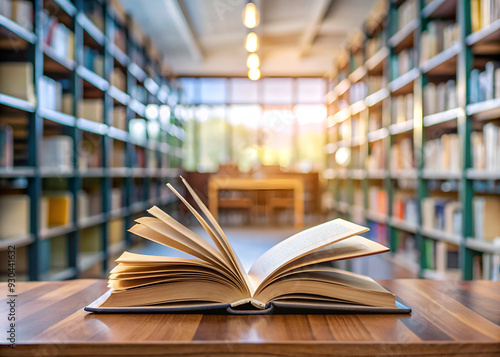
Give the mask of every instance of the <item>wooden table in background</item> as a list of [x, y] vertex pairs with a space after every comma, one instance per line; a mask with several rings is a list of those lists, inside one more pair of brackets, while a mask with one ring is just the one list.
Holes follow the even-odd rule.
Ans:
[[88, 314], [82, 309], [107, 290], [105, 280], [79, 280], [60, 282], [33, 282], [17, 284], [16, 328], [17, 342], [15, 351], [6, 346], [6, 333], [8, 329], [6, 296], [7, 284], [0, 284], [2, 296], [0, 303], [1, 356], [99, 356], [157, 356], [161, 355], [184, 356], [258, 355], [303, 356], [350, 355], [393, 355], [400, 354], [423, 355], [500, 355], [500, 284], [496, 282], [455, 282], [407, 279], [379, 281], [382, 285], [397, 294], [402, 302], [413, 309], [412, 315], [274, 315], [230, 316], [191, 314]]
[[247, 177], [234, 177], [218, 175], [214, 175], [209, 178], [208, 187], [208, 191], [209, 209], [217, 220], [218, 210], [219, 191], [223, 190], [240, 191], [265, 190], [289, 190], [293, 191], [294, 199], [294, 223], [296, 228], [302, 228], [304, 220], [304, 184], [301, 178], [260, 178], [262, 179]]

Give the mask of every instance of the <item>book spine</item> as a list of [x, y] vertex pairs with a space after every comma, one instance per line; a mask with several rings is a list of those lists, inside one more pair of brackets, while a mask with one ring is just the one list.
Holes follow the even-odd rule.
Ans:
[[5, 125], [0, 127], [0, 167], [12, 167], [14, 162], [14, 148], [13, 131], [12, 127], [8, 126], [9, 125]]

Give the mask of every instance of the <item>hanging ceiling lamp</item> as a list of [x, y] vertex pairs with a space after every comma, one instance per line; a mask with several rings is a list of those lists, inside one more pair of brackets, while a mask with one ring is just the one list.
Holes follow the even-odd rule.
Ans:
[[248, 71], [248, 77], [249, 79], [254, 81], [259, 79], [261, 74], [259, 69], [257, 68], [253, 68]]
[[249, 52], [253, 52], [257, 51], [258, 47], [258, 38], [256, 34], [257, 33], [251, 32], [246, 36], [245, 43], [245, 49]]
[[[260, 79], [261, 73], [259, 68], [260, 64], [259, 56], [255, 53], [259, 47], [259, 40], [257, 34], [254, 32], [249, 32], [245, 39], [245, 49], [250, 53], [247, 58], [246, 64], [249, 69], [248, 74], [248, 79], [255, 81]], [[243, 11], [243, 23], [248, 29], [253, 29], [259, 25], [260, 20], [256, 5], [252, 1], [248, 1]]]
[[246, 27], [251, 29], [256, 27], [259, 23], [260, 19], [259, 18], [259, 14], [255, 5], [253, 2], [248, 2], [243, 11], [243, 23]]
[[260, 64], [259, 56], [255, 53], [250, 53], [248, 56], [246, 64], [249, 69], [251, 69], [258, 68]]

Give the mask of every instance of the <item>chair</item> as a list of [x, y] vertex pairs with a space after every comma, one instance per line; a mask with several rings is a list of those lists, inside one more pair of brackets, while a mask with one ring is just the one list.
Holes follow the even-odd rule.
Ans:
[[[318, 173], [281, 173], [282, 177], [299, 178], [303, 180], [304, 186], [304, 208], [306, 213], [317, 213], [319, 205], [319, 178]], [[276, 218], [275, 211], [281, 209], [279, 210], [291, 209], [294, 205], [294, 200], [293, 193], [289, 191], [268, 191], [267, 201], [268, 215], [271, 224], [276, 224]], [[293, 213], [291, 216], [293, 222]]]
[[[236, 210], [240, 210], [246, 213], [246, 223], [250, 224], [252, 220], [252, 215], [253, 211], [254, 203], [252, 192], [236, 191], [222, 191], [219, 193], [218, 204], [219, 209]], [[228, 177], [229, 180], [232, 177], [237, 177], [242, 176], [238, 169], [236, 165], [229, 164], [225, 165], [220, 165], [217, 174], [219, 176], [223, 175]]]

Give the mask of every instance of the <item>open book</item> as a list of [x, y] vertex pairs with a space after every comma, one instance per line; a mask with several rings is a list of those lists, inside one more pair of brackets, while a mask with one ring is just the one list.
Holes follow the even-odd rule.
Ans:
[[170, 188], [198, 220], [213, 241], [213, 245], [177, 221], [156, 206], [147, 211], [153, 216], [139, 218], [130, 230], [134, 234], [189, 254], [194, 259], [144, 255], [125, 252], [117, 259], [118, 265], [111, 271], [108, 284], [111, 289], [84, 310], [92, 312], [202, 312], [223, 313], [318, 312], [335, 311], [389, 313], [409, 313], [409, 309], [397, 302], [394, 296], [371, 278], [333, 268], [330, 264], [321, 263], [387, 252], [388, 248], [358, 235], [369, 229], [340, 219], [332, 220], [296, 234], [279, 243], [263, 254], [253, 265], [247, 274], [219, 225], [207, 208], [186, 181], [182, 179], [200, 210], [195, 209], [169, 184]]

